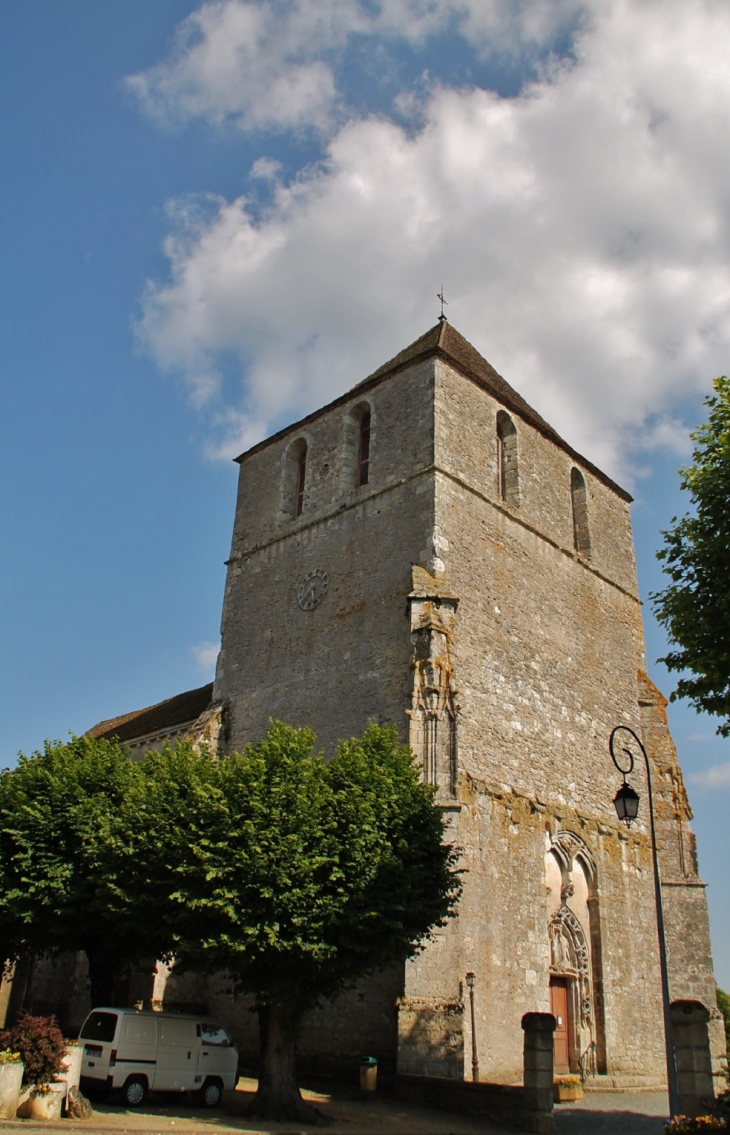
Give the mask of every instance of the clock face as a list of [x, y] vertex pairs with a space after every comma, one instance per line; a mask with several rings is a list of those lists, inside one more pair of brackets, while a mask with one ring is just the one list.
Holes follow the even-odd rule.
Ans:
[[326, 595], [329, 585], [328, 573], [317, 567], [307, 574], [298, 587], [298, 603], [303, 610], [310, 611], [317, 607]]

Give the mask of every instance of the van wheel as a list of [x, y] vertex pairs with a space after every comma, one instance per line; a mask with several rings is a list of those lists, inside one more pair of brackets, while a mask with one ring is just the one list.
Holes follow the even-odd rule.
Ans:
[[223, 1091], [222, 1083], [216, 1079], [210, 1079], [205, 1082], [199, 1094], [199, 1099], [201, 1106], [210, 1109], [218, 1107], [221, 1103]]
[[127, 1079], [122, 1089], [122, 1101], [129, 1107], [138, 1107], [142, 1105], [147, 1097], [147, 1082], [142, 1076], [132, 1076]]

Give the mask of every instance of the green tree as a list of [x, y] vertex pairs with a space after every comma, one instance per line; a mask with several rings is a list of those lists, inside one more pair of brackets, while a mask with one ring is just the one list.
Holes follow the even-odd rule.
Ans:
[[6, 960], [69, 951], [85, 950], [89, 963], [92, 1003], [96, 1005], [113, 1003], [115, 976], [128, 964], [143, 957], [160, 957], [171, 947], [157, 916], [157, 897], [148, 887], [141, 902], [137, 891], [129, 886], [134, 874], [126, 854], [131, 837], [121, 829], [125, 805], [139, 771], [123, 748], [109, 741], [82, 736], [67, 744], [46, 742], [44, 750], [28, 757], [21, 754], [17, 768], [0, 773], [0, 939]]
[[728, 1053], [730, 1054], [730, 995], [718, 987], [716, 987], [717, 1005], [723, 1017], [726, 1039], [726, 1045]]
[[176, 964], [199, 971], [228, 971], [239, 991], [254, 995], [260, 1025], [261, 1073], [252, 1112], [270, 1118], [312, 1120], [314, 1111], [300, 1097], [295, 1068], [295, 1037], [303, 1014], [324, 998], [333, 998], [360, 976], [411, 956], [452, 913], [459, 891], [455, 849], [445, 844], [442, 813], [433, 806], [433, 789], [421, 783], [409, 749], [399, 744], [395, 727], [369, 726], [361, 738], [340, 743], [336, 756], [328, 762], [314, 750], [313, 733], [274, 722], [263, 741], [218, 762], [208, 754], [197, 755], [185, 744], [146, 758], [146, 786], [139, 783], [127, 806], [140, 822], [139, 856], [145, 856], [143, 833], [155, 817], [160, 840], [184, 833], [177, 845], [169, 917], [174, 921]]
[[670, 671], [683, 672], [671, 699], [687, 697], [697, 712], [704, 712], [724, 718], [716, 731], [724, 736], [730, 735], [730, 381], [725, 375], [714, 380], [715, 394], [704, 401], [710, 412], [708, 421], [691, 434], [695, 445], [692, 464], [680, 470], [681, 487], [689, 492], [695, 512], [672, 520], [670, 530], [663, 533], [664, 546], [657, 554], [670, 581], [664, 590], [650, 595], [657, 619], [666, 628], [670, 641], [678, 647], [661, 659]]

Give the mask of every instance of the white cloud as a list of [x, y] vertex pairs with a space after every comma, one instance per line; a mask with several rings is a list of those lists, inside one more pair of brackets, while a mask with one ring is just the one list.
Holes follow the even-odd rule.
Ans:
[[[725, 47], [730, 35], [730, 8], [716, 0], [594, 0], [574, 41], [573, 58], [554, 63], [545, 76], [511, 100], [482, 89], [438, 87], [422, 106], [423, 126], [409, 133], [383, 116], [347, 121], [334, 132], [322, 163], [302, 171], [290, 184], [276, 184], [269, 208], [256, 215], [245, 200], [178, 203], [167, 245], [171, 279], [148, 289], [138, 332], [161, 366], [182, 372], [198, 397], [214, 395], [221, 356], [240, 360], [242, 390], [214, 406], [212, 449], [228, 454], [259, 439], [275, 420], [293, 418], [346, 389], [425, 330], [436, 315], [435, 292], [444, 280], [452, 323], [576, 446], [624, 482], [640, 448], [686, 447], [686, 436], [674, 408], [726, 370], [730, 338], [730, 262], [728, 242], [730, 83]], [[381, 9], [393, 25], [409, 5], [395, 0]], [[464, 3], [463, 28], [476, 27], [479, 5]], [[522, 5], [539, 33], [544, 4]], [[423, 3], [423, 19], [441, 19], [445, 5]], [[250, 4], [211, 5], [202, 12], [249, 8]], [[240, 111], [251, 122], [260, 110]]]
[[715, 765], [699, 773], [693, 773], [689, 775], [690, 782], [700, 788], [715, 789], [719, 789], [730, 788], [730, 762], [719, 765]]
[[147, 71], [128, 77], [127, 86], [147, 113], [163, 126], [177, 126], [192, 118], [203, 118], [217, 125], [232, 121], [242, 130], [314, 128], [327, 131], [337, 119], [343, 95], [337, 79], [346, 47], [357, 37], [384, 42], [404, 41], [417, 47], [451, 25], [483, 55], [498, 51], [527, 56], [553, 42], [583, 8], [582, 0], [381, 0], [377, 4], [358, 0], [215, 0], [201, 5], [180, 24], [170, 56]]
[[217, 660], [220, 649], [220, 644], [207, 642], [203, 642], [191, 648], [200, 669], [206, 676], [212, 678], [214, 674]]

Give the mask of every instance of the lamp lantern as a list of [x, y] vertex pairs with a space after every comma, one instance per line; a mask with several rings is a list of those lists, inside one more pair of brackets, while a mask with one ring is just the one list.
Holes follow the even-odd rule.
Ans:
[[618, 819], [628, 827], [637, 817], [640, 799], [639, 795], [628, 782], [624, 781], [623, 785], [617, 792], [613, 802], [617, 813]]

